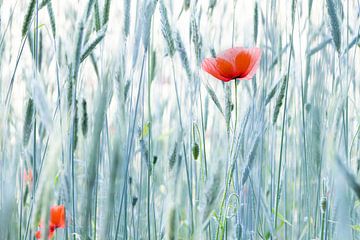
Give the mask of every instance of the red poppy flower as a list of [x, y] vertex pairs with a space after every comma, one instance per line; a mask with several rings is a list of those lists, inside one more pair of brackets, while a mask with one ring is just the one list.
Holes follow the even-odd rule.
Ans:
[[65, 209], [64, 205], [58, 205], [56, 206], [52, 206], [50, 210], [50, 228], [53, 227], [54, 229], [59, 228], [65, 228], [65, 224], [66, 220], [65, 217]]
[[[51, 239], [54, 235], [56, 229], [59, 228], [65, 228], [66, 218], [64, 205], [55, 205], [50, 208], [50, 216], [49, 231], [48, 238]], [[35, 234], [35, 238], [40, 239], [41, 237], [41, 230], [45, 230], [42, 228], [44, 228], [43, 224], [40, 223], [39, 226], [40, 230], [36, 231]]]
[[213, 58], [207, 58], [203, 60], [202, 65], [203, 70], [207, 72], [216, 78], [225, 82], [235, 79], [251, 79], [255, 75], [256, 71], [259, 66], [261, 57], [261, 48], [250, 48], [234, 47], [226, 50], [220, 53], [217, 57]]

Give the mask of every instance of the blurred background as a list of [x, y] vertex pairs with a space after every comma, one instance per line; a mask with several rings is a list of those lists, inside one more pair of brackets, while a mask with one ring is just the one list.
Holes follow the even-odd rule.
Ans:
[[[0, 223], [0, 239], [34, 239], [36, 231], [41, 230], [45, 239], [50, 206], [64, 204], [66, 211], [66, 227], [57, 229], [54, 239], [340, 239], [360, 239], [359, 211], [360, 127], [359, 119], [360, 61], [360, 2], [356, 0], [292, 0], [250, 1], [228, 0], [179, 1], [165, 0], [125, 0], [121, 1], [99, 0], [18, 0], [0, 1]], [[232, 47], [260, 47], [262, 52], [260, 67], [252, 80], [236, 80], [225, 83], [201, 70], [201, 61]]]

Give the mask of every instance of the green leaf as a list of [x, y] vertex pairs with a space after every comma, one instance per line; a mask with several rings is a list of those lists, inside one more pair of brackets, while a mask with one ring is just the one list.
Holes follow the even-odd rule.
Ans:
[[[292, 227], [292, 225], [289, 221], [285, 219], [285, 217], [278, 212], [277, 215], [277, 216], [282, 222], [287, 224], [288, 225]], [[274, 209], [272, 211], [274, 214]]]
[[144, 125], [141, 137], [143, 139], [148, 136], [150, 127], [150, 122], [148, 122]]
[[360, 225], [351, 225], [351, 228], [356, 231], [359, 232], [360, 232]]
[[59, 178], [60, 173], [58, 172], [55, 177], [54, 180], [54, 185], [57, 185]]

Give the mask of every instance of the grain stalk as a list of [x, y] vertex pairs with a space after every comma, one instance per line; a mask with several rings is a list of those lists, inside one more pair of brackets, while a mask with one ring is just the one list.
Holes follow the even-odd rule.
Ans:
[[[280, 145], [279, 162], [277, 175], [276, 190], [276, 196], [275, 209], [274, 216], [275, 214], [274, 225], [274, 229], [278, 228], [277, 227], [278, 212], [281, 192], [280, 183], [282, 167], [283, 155], [284, 138], [285, 132], [285, 127], [286, 118], [287, 106], [288, 88], [289, 84], [288, 79], [286, 82], [284, 104], [283, 116], [282, 120], [281, 141]], [[287, 77], [288, 78], [289, 78], [290, 70], [291, 60], [293, 49], [293, 44], [292, 46], [293, 40], [293, 33], [294, 27], [292, 27], [292, 32], [290, 38], [291, 45], [290, 50], [288, 62]]]

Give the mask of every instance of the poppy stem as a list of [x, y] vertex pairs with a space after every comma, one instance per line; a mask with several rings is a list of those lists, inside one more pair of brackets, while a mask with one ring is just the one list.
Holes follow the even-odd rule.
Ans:
[[[234, 136], [235, 136], [237, 128], [237, 122], [238, 112], [237, 93], [238, 89], [236, 79], [234, 81], [235, 91], [234, 89], [235, 105], [235, 117], [234, 128], [233, 132]], [[232, 144], [231, 146], [231, 150], [230, 152], [232, 155], [233, 151], [233, 150], [235, 143], [236, 138], [234, 137], [233, 138]]]
[[[227, 219], [222, 219], [224, 215], [223, 212], [225, 205], [226, 198], [233, 176], [235, 165], [236, 161], [233, 161], [230, 166], [228, 170], [228, 173], [226, 177], [225, 188], [223, 195], [223, 197], [221, 203], [219, 218], [219, 224], [216, 231], [216, 239], [219, 239], [219, 233], [220, 235], [220, 240], [221, 239], [223, 238], [224, 232], [224, 224], [226, 220]], [[222, 231], [221, 234], [220, 233], [220, 229]]]
[[233, 12], [232, 25], [232, 47], [234, 47], [235, 30], [235, 16], [236, 6], [237, 0], [234, 0], [234, 5], [233, 10], [234, 8]]

